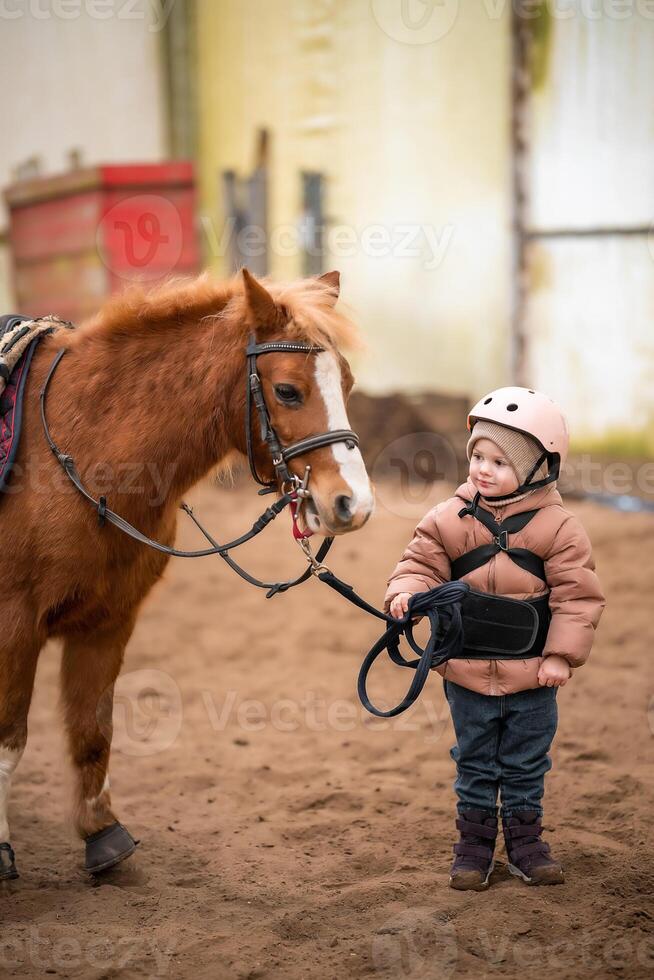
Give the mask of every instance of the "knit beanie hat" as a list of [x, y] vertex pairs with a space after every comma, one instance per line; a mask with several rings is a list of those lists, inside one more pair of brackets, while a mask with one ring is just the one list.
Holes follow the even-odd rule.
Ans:
[[[467, 459], [471, 459], [474, 444], [480, 439], [487, 438], [496, 444], [507, 458], [513, 469], [521, 486], [529, 475], [537, 461], [542, 456], [543, 450], [532, 437], [497, 423], [481, 419], [475, 423], [466, 448]], [[546, 477], [548, 473], [548, 464], [546, 460], [532, 478], [531, 482], [535, 482]]]

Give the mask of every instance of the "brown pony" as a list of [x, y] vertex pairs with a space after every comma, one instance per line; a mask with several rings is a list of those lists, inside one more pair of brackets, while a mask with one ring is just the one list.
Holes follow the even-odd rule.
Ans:
[[[37, 398], [55, 354], [64, 345], [68, 351], [53, 377], [48, 394], [48, 426], [60, 449], [73, 455], [83, 482], [94, 495], [107, 494], [107, 505], [147, 535], [169, 545], [174, 541], [180, 497], [216, 465], [226, 466], [245, 452], [246, 344], [252, 330], [258, 342], [295, 339], [325, 347], [323, 353], [274, 352], [260, 358], [258, 366], [272, 423], [283, 446], [316, 433], [349, 427], [344, 406], [354, 381], [340, 348], [356, 339], [352, 323], [336, 309], [338, 273], [289, 284], [260, 283], [245, 273], [220, 284], [204, 276], [185, 284], [170, 284], [147, 293], [137, 289], [110, 300], [95, 318], [74, 331], [62, 329], [44, 339], [35, 352], [26, 391], [21, 445], [7, 493], [0, 501], [2, 529], [0, 618], [0, 878], [17, 877], [7, 821], [9, 783], [26, 745], [28, 714], [38, 656], [48, 637], [63, 639], [61, 683], [64, 716], [76, 779], [75, 827], [86, 843], [86, 868], [102, 871], [132, 853], [135, 843], [112, 810], [107, 772], [110, 752], [113, 688], [141, 602], [163, 573], [169, 557], [136, 542], [112, 526], [99, 527], [98, 514], [71, 485], [45, 441]], [[291, 460], [288, 468], [300, 477], [311, 464], [310, 498], [304, 519], [313, 531], [331, 535], [361, 528], [373, 509], [373, 493], [359, 450], [333, 444]], [[251, 427], [257, 473], [272, 481], [274, 472], [255, 417]]]

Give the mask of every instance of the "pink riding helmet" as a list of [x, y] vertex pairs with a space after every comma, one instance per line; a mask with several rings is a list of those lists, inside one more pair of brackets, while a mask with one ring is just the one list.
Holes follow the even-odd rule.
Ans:
[[569, 443], [569, 434], [567, 422], [561, 410], [551, 398], [540, 392], [516, 386], [510, 386], [494, 390], [478, 401], [468, 414], [467, 427], [470, 432], [478, 420], [490, 421], [529, 435], [537, 441], [548, 454], [558, 458], [557, 472], [561, 470], [567, 458]]

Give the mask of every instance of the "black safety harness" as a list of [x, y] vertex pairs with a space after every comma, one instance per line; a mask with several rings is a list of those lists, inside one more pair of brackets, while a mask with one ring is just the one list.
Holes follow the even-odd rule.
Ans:
[[[530, 550], [510, 547], [509, 535], [522, 530], [538, 512], [533, 510], [510, 516], [500, 523], [479, 504], [480, 493], [459, 512], [459, 518], [472, 517], [480, 521], [493, 535], [493, 542], [478, 547], [451, 561], [452, 581], [425, 592], [411, 595], [406, 615], [399, 619], [377, 610], [356, 594], [352, 588], [323, 566], [316, 572], [317, 577], [359, 607], [387, 622], [387, 630], [366, 655], [358, 678], [358, 695], [367, 710], [380, 717], [393, 717], [410, 707], [420, 695], [430, 671], [452, 659], [529, 659], [542, 655], [551, 617], [548, 593], [530, 600], [519, 600], [476, 591], [460, 579], [502, 552], [522, 568], [546, 582], [543, 560]], [[384, 651], [397, 666], [415, 670], [415, 676], [404, 699], [391, 710], [382, 710], [373, 705], [367, 693], [367, 678], [373, 664]], [[424, 616], [429, 619], [430, 635], [424, 648], [419, 646], [413, 635], [414, 618]], [[406, 660], [400, 652], [400, 640], [403, 635], [419, 659]]]
[[473, 499], [459, 512], [459, 517], [472, 516], [483, 524], [493, 535], [492, 542], [478, 547], [453, 560], [451, 564], [452, 578], [459, 579], [487, 563], [494, 556], [502, 552], [523, 569], [546, 582], [543, 559], [528, 549], [509, 547], [509, 535], [523, 530], [538, 511], [532, 510], [512, 515], [500, 523], [496, 521], [492, 514], [479, 505], [480, 496], [478, 492]]

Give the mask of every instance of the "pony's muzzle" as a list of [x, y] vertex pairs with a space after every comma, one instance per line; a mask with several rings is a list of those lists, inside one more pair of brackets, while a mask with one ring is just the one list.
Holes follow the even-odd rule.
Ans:
[[354, 493], [348, 493], [341, 492], [335, 494], [326, 502], [314, 495], [305, 502], [305, 517], [308, 527], [315, 533], [326, 535], [342, 534], [358, 529], [368, 520], [374, 508], [373, 498], [360, 502]]

